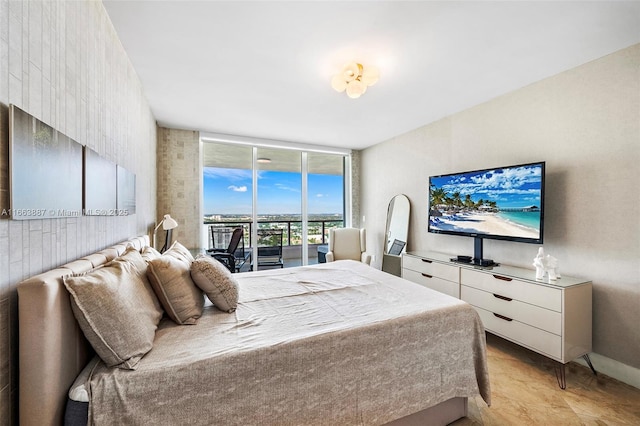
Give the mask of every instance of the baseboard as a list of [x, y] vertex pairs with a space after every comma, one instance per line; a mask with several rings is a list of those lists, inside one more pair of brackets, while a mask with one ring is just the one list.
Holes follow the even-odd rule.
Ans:
[[[601, 373], [620, 381], [640, 389], [640, 369], [626, 365], [620, 362], [592, 352], [589, 356], [597, 372]], [[587, 364], [583, 358], [575, 359], [575, 361], [587, 367]]]

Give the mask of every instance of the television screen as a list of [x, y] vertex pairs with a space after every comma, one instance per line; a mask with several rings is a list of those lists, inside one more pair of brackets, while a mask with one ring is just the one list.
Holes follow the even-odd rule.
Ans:
[[545, 162], [534, 163], [429, 177], [429, 213], [428, 232], [484, 238], [498, 239], [532, 243], [543, 243], [544, 185]]

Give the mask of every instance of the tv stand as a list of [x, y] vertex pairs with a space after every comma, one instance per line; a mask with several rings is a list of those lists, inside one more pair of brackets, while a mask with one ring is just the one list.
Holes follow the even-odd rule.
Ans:
[[460, 263], [460, 264], [473, 266], [479, 268], [490, 268], [494, 267], [499, 266], [499, 264], [490, 259], [478, 259], [468, 256], [459, 255], [456, 257], [450, 258], [450, 261], [456, 263]]
[[488, 267], [478, 266], [470, 262], [458, 262], [456, 257], [434, 252], [407, 252], [402, 257], [402, 277], [437, 291], [459, 298], [473, 306], [479, 314], [486, 331], [506, 339], [553, 359], [559, 363], [558, 383], [563, 390], [566, 386], [564, 365], [577, 358], [587, 357], [591, 351], [592, 329], [592, 283], [588, 280], [564, 276], [556, 281], [536, 279], [535, 270], [503, 265]]
[[474, 256], [471, 262], [472, 264], [477, 266], [484, 267], [498, 266], [499, 265], [490, 259], [484, 259], [483, 254], [483, 238], [476, 236], [474, 239]]
[[474, 239], [474, 256], [459, 255], [454, 258], [450, 258], [451, 262], [466, 264], [486, 268], [490, 268], [495, 266], [499, 266], [499, 263], [494, 262], [492, 259], [484, 259], [483, 254], [483, 238], [475, 236]]
[[476, 266], [488, 268], [496, 266], [499, 266], [499, 264], [495, 262], [491, 259], [487, 259], [479, 258], [481, 259], [474, 258], [474, 259], [472, 263], [475, 267]]

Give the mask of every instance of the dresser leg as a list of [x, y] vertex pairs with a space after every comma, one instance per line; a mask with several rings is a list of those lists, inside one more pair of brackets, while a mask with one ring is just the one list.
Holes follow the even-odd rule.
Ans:
[[[559, 366], [555, 368], [556, 377], [559, 387], [564, 390], [566, 387], [565, 364], [559, 362]], [[593, 374], [597, 376], [597, 372], [594, 367], [592, 363], [588, 354], [584, 354], [583, 358], [586, 362], [590, 368], [592, 370]]]
[[589, 354], [584, 354], [586, 355], [583, 355], [584, 360], [586, 361], [591, 370], [592, 370], [593, 374], [597, 376], [597, 373], [590, 359]]
[[561, 363], [560, 363], [559, 367], [556, 367], [555, 371], [558, 384], [561, 389], [566, 389], [565, 364]]

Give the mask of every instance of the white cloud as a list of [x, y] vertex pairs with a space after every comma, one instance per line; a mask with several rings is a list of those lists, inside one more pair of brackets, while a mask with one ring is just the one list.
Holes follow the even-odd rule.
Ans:
[[247, 190], [247, 186], [241, 186], [231, 185], [227, 188], [230, 189], [236, 192], [246, 192]]
[[241, 169], [228, 169], [222, 168], [204, 167], [204, 175], [209, 178], [220, 178], [232, 180], [252, 179], [252, 174], [251, 170]]
[[275, 185], [277, 189], [288, 191], [299, 193], [300, 193], [300, 189], [291, 187], [284, 184], [278, 183], [275, 184]]

